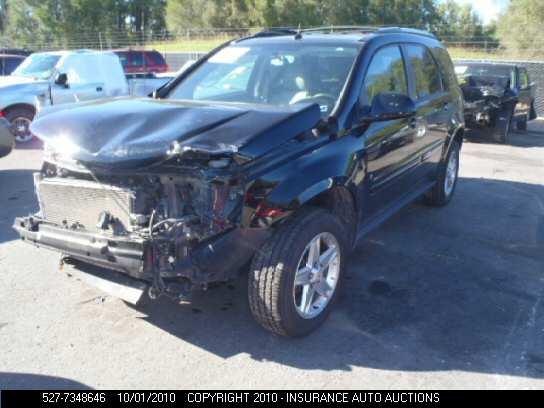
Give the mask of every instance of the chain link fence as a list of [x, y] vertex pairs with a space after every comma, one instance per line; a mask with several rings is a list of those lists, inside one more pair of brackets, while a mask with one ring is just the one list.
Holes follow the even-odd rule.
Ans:
[[[155, 32], [151, 31], [143, 32], [110, 31], [106, 32], [88, 31], [81, 31], [75, 40], [62, 40], [51, 38], [23, 42], [17, 39], [0, 38], [0, 48], [21, 48], [34, 52], [67, 49], [85, 49], [106, 50], [125, 49], [129, 48], [135, 50], [154, 49], [163, 54], [171, 70], [175, 71], [182, 67], [185, 62], [197, 59], [212, 49], [229, 40], [250, 35], [263, 29], [259, 27], [248, 28], [190, 28], [173, 32], [166, 31]], [[447, 47], [453, 60], [471, 60], [513, 63], [526, 67], [532, 80], [536, 85], [536, 107], [539, 115], [544, 115], [544, 46], [540, 47], [536, 41], [534, 48], [519, 50], [514, 45], [482, 37], [462, 37], [438, 36]], [[335, 26], [322, 29], [333, 31], [343, 29]]]

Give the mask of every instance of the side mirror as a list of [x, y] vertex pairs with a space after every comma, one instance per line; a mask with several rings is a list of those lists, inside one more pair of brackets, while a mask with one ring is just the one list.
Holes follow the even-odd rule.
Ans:
[[366, 121], [383, 121], [406, 118], [416, 115], [416, 107], [414, 101], [406, 95], [397, 93], [385, 92], [376, 95], [373, 99], [370, 107], [363, 108], [365, 112], [362, 115], [362, 119]]
[[58, 73], [54, 81], [56, 85], [65, 86], [63, 87], [68, 87], [68, 81], [67, 74], [65, 73]]

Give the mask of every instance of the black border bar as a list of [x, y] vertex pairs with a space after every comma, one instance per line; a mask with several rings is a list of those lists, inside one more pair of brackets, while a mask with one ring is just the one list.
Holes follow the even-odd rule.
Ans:
[[389, 406], [442, 407], [453, 407], [460, 408], [460, 404], [480, 403], [490, 404], [494, 403], [501, 404], [509, 403], [516, 404], [531, 402], [535, 397], [537, 401], [542, 401], [544, 391], [395, 391], [295, 391], [154, 391], [148, 390], [120, 391], [110, 390], [106, 391], [42, 390], [23, 391], [19, 390], [0, 390], [0, 408], [41, 407], [141, 407], [145, 406], [166, 407], [181, 407], [202, 405], [263, 405], [286, 406], [309, 405], [313, 406], [339, 404], [373, 407]]

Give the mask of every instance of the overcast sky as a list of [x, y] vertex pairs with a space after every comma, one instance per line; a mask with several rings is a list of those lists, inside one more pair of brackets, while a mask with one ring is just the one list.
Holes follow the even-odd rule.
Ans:
[[473, 7], [479, 15], [483, 21], [486, 24], [497, 18], [498, 14], [505, 9], [508, 3], [508, 0], [454, 0], [460, 4], [464, 4], [471, 3]]

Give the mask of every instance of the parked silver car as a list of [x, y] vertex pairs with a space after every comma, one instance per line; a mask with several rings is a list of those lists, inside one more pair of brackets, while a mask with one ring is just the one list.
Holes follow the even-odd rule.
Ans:
[[113, 52], [79, 51], [64, 51], [32, 54], [9, 76], [0, 78], [0, 116], [8, 120], [17, 143], [26, 143], [34, 138], [29, 129], [30, 124], [34, 117], [37, 110], [37, 105], [53, 105], [118, 96], [124, 96], [129, 94], [128, 85], [122, 67], [118, 58]]

